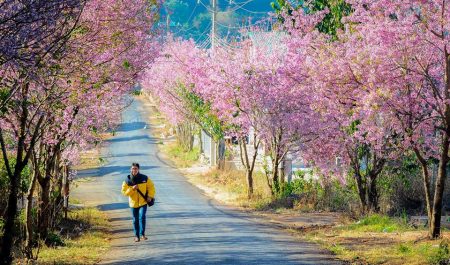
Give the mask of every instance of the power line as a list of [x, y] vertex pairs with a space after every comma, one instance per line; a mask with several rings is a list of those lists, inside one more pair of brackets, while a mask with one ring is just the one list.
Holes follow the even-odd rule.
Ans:
[[[252, 11], [245, 8], [243, 7], [246, 5], [256, 0], [247, 0], [246, 2], [240, 3], [239, 4], [231, 0], [230, 3], [234, 3], [236, 6], [228, 10], [220, 11], [222, 13], [227, 13], [236, 11], [241, 9], [247, 12], [255, 14], [267, 14], [270, 12], [266, 11]], [[198, 0], [196, 4], [200, 4], [204, 7], [210, 12], [213, 12], [213, 9], [202, 2], [202, 0]]]
[[206, 8], [209, 12], [213, 12], [213, 10], [202, 2], [202, 0], [198, 0], [197, 3], [198, 4], [200, 4]]
[[[211, 0], [212, 2], [212, 6], [213, 10], [212, 13], [212, 18], [211, 35], [211, 49], [214, 54], [215, 45], [216, 33], [216, 23], [217, 17], [216, 19], [217, 13], [217, 0]], [[200, 1], [202, 0], [198, 0]]]
[[271, 22], [271, 17], [260, 20], [257, 21], [252, 24], [245, 25], [231, 26], [230, 24], [228, 25], [223, 24], [219, 22], [216, 22], [216, 24], [221, 26], [225, 28], [232, 29], [245, 29], [256, 25], [263, 24], [265, 22]]
[[249, 0], [245, 2], [240, 5], [240, 6], [233, 1], [230, 1], [230, 3], [232, 2], [237, 5], [237, 6], [233, 8], [229, 11], [227, 9], [227, 13], [228, 12], [232, 11], [233, 12], [240, 9], [247, 4], [254, 1], [255, 0]]
[[[197, 2], [188, 19], [185, 23], [188, 24], [190, 21], [197, 8], [199, 4], [198, 2]], [[185, 31], [184, 32], [188, 31], [196, 26], [193, 26], [185, 30], [181, 28], [182, 29], [180, 29], [175, 33], [173, 34], [176, 35], [181, 31]]]
[[228, 51], [233, 50], [231, 51], [236, 51], [240, 50], [241, 47], [231, 45], [231, 44], [224, 40], [217, 38], [216, 39], [216, 40], [221, 46], [222, 47], [226, 48]]
[[[230, 32], [230, 30], [237, 30], [248, 29], [256, 25], [264, 23], [260, 20], [253, 23], [252, 20], [253, 19], [249, 20], [248, 25], [240, 25], [234, 26], [230, 25], [226, 25], [217, 21], [218, 5], [218, 0], [211, 0], [211, 5], [209, 6], [202, 1], [204, 0], [197, 0], [197, 5], [195, 6], [202, 5], [209, 12], [211, 12], [211, 21], [210, 26], [211, 24], [210, 42], [212, 51], [214, 52], [214, 48], [218, 39], [216, 35], [216, 30], [218, 26], [228, 29], [227, 39]], [[252, 11], [244, 7], [246, 5], [256, 0], [247, 0], [243, 2], [238, 3], [233, 0], [229, 0], [230, 5], [232, 2], [235, 6], [227, 10], [220, 12], [223, 13], [227, 13], [242, 10], [249, 13], [261, 15], [262, 14], [268, 15], [270, 13], [268, 12]]]
[[206, 38], [200, 45], [196, 45], [201, 49], [207, 49], [207, 48], [211, 43], [210, 38]]
[[206, 39], [209, 39], [209, 35], [208, 37], [207, 33], [209, 30], [209, 28], [211, 24], [211, 22], [208, 22], [210, 23], [206, 26], [206, 30], [204, 30], [204, 31], [200, 33], [192, 34], [190, 35], [197, 36], [207, 36]]
[[230, 29], [241, 29], [249, 27], [247, 26], [232, 26], [228, 25], [228, 26], [219, 22], [216, 22], [217, 25]]
[[[235, 10], [239, 10], [241, 9], [246, 11], [250, 13], [259, 14], [266, 14], [270, 13], [266, 11], [252, 11], [245, 8], [243, 7], [249, 3], [255, 1], [253, 0], [249, 0], [243, 3], [241, 3], [243, 4], [239, 3], [234, 2], [236, 1], [230, 0], [230, 3], [235, 3], [233, 4], [238, 5], [234, 10], [237, 11]], [[238, 4], [241, 4], [242, 5], [238, 6], [240, 5]]]

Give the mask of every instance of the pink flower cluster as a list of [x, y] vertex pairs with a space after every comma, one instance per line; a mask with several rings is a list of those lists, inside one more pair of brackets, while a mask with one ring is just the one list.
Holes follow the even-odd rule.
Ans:
[[[176, 89], [181, 86], [186, 87], [211, 104], [214, 113], [224, 123], [234, 125], [231, 133], [247, 134], [251, 126], [269, 149], [274, 149], [274, 145], [281, 145], [280, 151], [300, 151], [302, 156], [325, 172], [334, 172], [351, 167], [352, 157], [360, 146], [365, 146], [371, 150], [373, 156], [384, 161], [393, 159], [407, 150], [416, 150], [426, 158], [442, 156], [440, 152], [448, 142], [443, 141], [443, 135], [450, 135], [450, 1], [421, 1], [417, 0], [401, 1], [376, 0], [372, 1], [347, 1], [352, 5], [353, 13], [344, 19], [345, 28], [338, 32], [337, 41], [319, 32], [315, 27], [328, 10], [308, 15], [301, 8], [284, 21], [284, 35], [273, 45], [259, 45], [250, 38], [243, 41], [216, 48], [213, 54], [198, 48], [191, 41], [173, 40], [167, 43], [162, 56], [149, 68], [144, 78], [146, 88], [159, 99], [163, 110], [175, 123], [190, 118]], [[341, 163], [336, 165], [337, 157]]]

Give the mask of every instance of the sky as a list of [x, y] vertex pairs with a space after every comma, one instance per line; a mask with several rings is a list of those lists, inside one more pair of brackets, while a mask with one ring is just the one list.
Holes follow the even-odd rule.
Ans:
[[[211, 0], [166, 0], [162, 12], [160, 26], [165, 29], [169, 28], [173, 35], [188, 39], [192, 38], [200, 45], [207, 47], [210, 43], [211, 21], [212, 8], [211, 7]], [[272, 12], [271, 3], [275, 0], [216, 0], [218, 4], [217, 24], [217, 36], [224, 41], [229, 41], [236, 38], [241, 30], [257, 23], [266, 25], [270, 20], [269, 12]]]

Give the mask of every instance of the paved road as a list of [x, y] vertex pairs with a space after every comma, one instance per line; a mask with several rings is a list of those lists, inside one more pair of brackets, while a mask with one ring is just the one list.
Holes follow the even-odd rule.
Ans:
[[[75, 191], [75, 195], [107, 212], [113, 228], [112, 250], [104, 257], [103, 264], [254, 264], [338, 264], [332, 256], [320, 250], [313, 244], [300, 242], [287, 232], [254, 222], [250, 217], [217, 204], [202, 194], [182, 177], [177, 170], [167, 165], [163, 160], [158, 158], [157, 140], [151, 136], [149, 126], [145, 123], [148, 111], [143, 102], [136, 100], [123, 112], [123, 122], [117, 135], [109, 141], [108, 147], [103, 151], [109, 163], [100, 168], [80, 172], [81, 177], [88, 176], [97, 176], [94, 181], [83, 185]], [[141, 172], [150, 176], [155, 183], [157, 203], [147, 213], [147, 226], [149, 241], [133, 242], [131, 215], [126, 198], [121, 195], [120, 188], [124, 177], [129, 172], [130, 164], [135, 161], [141, 163]]]

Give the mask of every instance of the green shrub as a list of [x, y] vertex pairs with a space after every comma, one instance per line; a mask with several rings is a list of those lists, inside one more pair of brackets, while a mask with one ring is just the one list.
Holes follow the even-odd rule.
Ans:
[[280, 194], [278, 194], [277, 199], [280, 200], [287, 198], [295, 198], [297, 206], [305, 206], [312, 207], [312, 210], [351, 211], [351, 206], [357, 202], [357, 195], [351, 180], [348, 185], [342, 185], [339, 181], [320, 178], [316, 179], [312, 177], [306, 176], [311, 174], [311, 172], [298, 171], [294, 173], [296, 178], [289, 183], [285, 183], [282, 188]]
[[401, 253], [410, 253], [412, 251], [411, 247], [407, 246], [409, 245], [404, 244], [400, 244], [398, 247], [398, 251]]
[[337, 244], [333, 244], [330, 248], [329, 246], [329, 250], [335, 254], [335, 255], [339, 255], [343, 254], [346, 250], [345, 247], [342, 246], [336, 243]]
[[311, 179], [305, 179], [303, 174], [301, 177], [294, 180], [288, 183], [284, 184], [279, 195], [280, 198], [288, 197], [293, 195], [310, 194], [316, 192], [318, 192], [321, 188], [321, 186], [315, 181]]
[[140, 96], [142, 92], [139, 90], [134, 90], [130, 93], [135, 96]]
[[387, 213], [391, 215], [398, 215], [402, 214], [415, 215], [425, 214], [424, 209], [424, 195], [421, 171], [419, 164], [414, 154], [407, 154], [402, 158], [389, 162], [377, 179], [377, 186], [380, 197], [380, 206], [383, 213]]
[[64, 246], [64, 242], [61, 237], [57, 234], [53, 232], [49, 232], [49, 233], [46, 239], [46, 244], [49, 246], [54, 246], [52, 247], [60, 246]]
[[167, 153], [174, 159], [176, 164], [181, 167], [186, 167], [190, 166], [199, 159], [200, 155], [200, 150], [198, 147], [194, 147], [192, 150], [187, 152], [183, 150], [183, 148], [179, 145], [174, 143], [167, 146]]
[[428, 260], [429, 264], [438, 265], [446, 265], [450, 264], [450, 255], [449, 244], [447, 241], [443, 240], [437, 249], [436, 253], [428, 258]]

